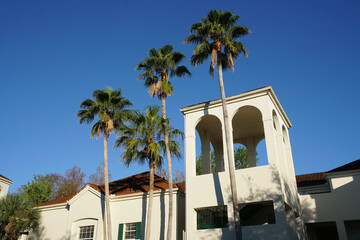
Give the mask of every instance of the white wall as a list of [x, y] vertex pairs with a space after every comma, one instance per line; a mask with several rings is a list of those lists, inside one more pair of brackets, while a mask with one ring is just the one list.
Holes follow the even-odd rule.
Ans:
[[332, 221], [337, 223], [338, 232], [341, 239], [346, 239], [344, 220], [360, 220], [360, 210], [359, 206], [360, 200], [360, 172], [348, 175], [332, 174], [328, 176], [331, 188], [331, 192], [327, 193], [310, 194], [302, 195], [300, 197], [303, 213], [304, 221], [307, 223], [324, 222], [328, 222]]
[[[99, 192], [88, 186], [69, 201], [70, 208], [67, 211], [66, 204], [40, 207], [41, 213], [41, 225], [38, 232], [29, 234], [29, 239], [44, 240], [57, 240], [78, 239], [80, 226], [95, 225], [95, 235], [98, 240], [104, 239], [104, 234], [103, 230], [104, 224], [104, 201]], [[124, 223], [142, 222], [143, 235], [144, 234], [146, 214], [147, 198], [143, 193], [132, 194], [110, 197], [110, 203], [112, 227], [112, 233], [113, 239], [118, 239], [118, 230], [119, 224]], [[167, 230], [168, 206], [168, 192], [154, 191], [154, 197], [152, 219], [151, 239], [164, 239]], [[178, 201], [184, 202], [184, 195], [181, 190], [174, 189], [174, 216], [173, 239], [176, 239], [176, 234], [181, 235], [181, 229], [178, 230], [178, 226], [184, 226], [184, 222], [178, 222], [177, 213], [177, 207]], [[184, 220], [184, 217], [179, 217], [180, 221]]]

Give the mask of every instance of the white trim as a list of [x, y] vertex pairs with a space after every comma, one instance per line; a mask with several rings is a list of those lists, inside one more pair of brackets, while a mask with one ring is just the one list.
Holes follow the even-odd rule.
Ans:
[[341, 171], [337, 172], [333, 172], [325, 173], [325, 176], [328, 178], [336, 178], [350, 176], [360, 175], [360, 169], [357, 169], [355, 170]]
[[2, 177], [0, 175], [0, 182], [2, 182], [9, 185], [13, 183], [14, 182], [10, 180]]
[[298, 193], [301, 195], [312, 194], [323, 193], [327, 193], [331, 192], [331, 188], [329, 184], [327, 182], [326, 184], [310, 186], [302, 187], [298, 187]]

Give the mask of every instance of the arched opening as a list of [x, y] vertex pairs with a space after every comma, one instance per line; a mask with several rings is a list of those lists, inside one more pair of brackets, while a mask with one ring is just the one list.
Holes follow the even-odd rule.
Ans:
[[211, 173], [224, 171], [223, 147], [222, 136], [222, 128], [220, 120], [216, 117], [212, 115], [203, 116], [196, 126], [196, 164], [196, 175], [199, 175]]
[[235, 164], [236, 162], [236, 151], [238, 151], [239, 146], [246, 150], [247, 160], [246, 158], [247, 163], [243, 166], [252, 167], [268, 164], [266, 148], [264, 138], [265, 138], [264, 129], [261, 112], [255, 107], [251, 106], [244, 106], [239, 109], [233, 117], [232, 121], [233, 133], [233, 137], [235, 157]]

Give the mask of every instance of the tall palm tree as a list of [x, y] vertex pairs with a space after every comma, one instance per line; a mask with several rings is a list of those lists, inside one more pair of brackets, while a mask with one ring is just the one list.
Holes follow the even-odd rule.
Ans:
[[247, 34], [251, 31], [246, 27], [235, 25], [236, 21], [240, 18], [232, 13], [233, 12], [212, 10], [201, 21], [194, 24], [190, 27], [190, 34], [184, 41], [184, 43], [192, 43], [197, 45], [194, 49], [190, 62], [194, 67], [202, 63], [211, 56], [210, 73], [213, 78], [213, 75], [215, 66], [217, 65], [219, 83], [222, 103], [223, 113], [225, 132], [229, 170], [231, 189], [233, 203], [236, 238], [238, 239], [242, 239], [242, 233], [240, 219], [239, 206], [237, 198], [237, 191], [235, 178], [234, 157], [230, 144], [230, 138], [231, 134], [229, 126], [229, 122], [223, 79], [223, 75], [222, 71], [231, 68], [234, 72], [234, 67], [233, 58], [236, 58], [243, 54], [247, 56], [246, 50], [242, 43], [236, 40]]
[[[151, 233], [151, 221], [153, 200], [154, 176], [155, 169], [161, 166], [163, 162], [163, 158], [160, 151], [166, 152], [165, 142], [162, 140], [164, 136], [163, 125], [163, 120], [159, 115], [159, 106], [150, 106], [145, 109], [145, 115], [138, 111], [134, 111], [134, 115], [128, 126], [123, 126], [117, 129], [119, 138], [115, 141], [115, 147], [123, 147], [125, 150], [121, 157], [124, 163], [128, 166], [135, 160], [142, 164], [148, 162], [150, 170], [150, 175], [149, 200], [146, 224], [145, 239], [146, 240], [150, 239]], [[168, 132], [170, 140], [168, 143], [168, 149], [171, 155], [176, 157], [180, 157], [180, 145], [175, 141], [171, 140], [174, 135], [183, 135], [179, 130], [173, 129], [167, 124]]]
[[149, 50], [149, 56], [136, 66], [136, 69], [144, 72], [137, 78], [140, 80], [144, 80], [144, 84], [149, 90], [149, 94], [153, 97], [157, 96], [162, 102], [162, 111], [163, 125], [165, 140], [166, 151], [169, 179], [169, 212], [168, 219], [167, 240], [171, 239], [173, 216], [173, 184], [172, 171], [171, 156], [168, 145], [168, 137], [166, 123], [166, 98], [173, 94], [173, 87], [169, 81], [169, 77], [177, 76], [178, 77], [182, 77], [186, 75], [190, 76], [191, 74], [189, 70], [184, 66], [179, 66], [179, 64], [186, 58], [182, 53], [173, 51], [173, 45], [165, 45], [157, 50], [153, 48]]
[[92, 140], [95, 134], [97, 139], [103, 134], [104, 136], [104, 166], [105, 188], [106, 216], [107, 229], [106, 230], [108, 240], [112, 240], [109, 195], [108, 163], [107, 148], [107, 142], [110, 135], [114, 130], [114, 128], [123, 125], [123, 121], [129, 117], [130, 111], [126, 108], [131, 105], [131, 102], [125, 98], [121, 96], [121, 89], [117, 90], [113, 90], [109, 87], [104, 90], [95, 90], [93, 93], [93, 98], [84, 100], [80, 105], [81, 110], [77, 111], [77, 116], [80, 117], [79, 122], [80, 124], [85, 123], [87, 124], [92, 122], [97, 116], [98, 120], [93, 126], [90, 135]]

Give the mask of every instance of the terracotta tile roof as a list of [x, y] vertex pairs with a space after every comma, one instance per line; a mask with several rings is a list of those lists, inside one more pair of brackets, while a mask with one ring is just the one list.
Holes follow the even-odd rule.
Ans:
[[175, 183], [176, 186], [184, 191], [185, 191], [185, 182], [181, 182], [179, 183]]
[[8, 178], [7, 178], [4, 176], [0, 174], [0, 178], [3, 178], [7, 180], [11, 181], [13, 180], [11, 180]]
[[326, 183], [325, 174], [324, 172], [321, 172], [317, 173], [307, 174], [301, 175], [297, 175], [296, 177], [297, 187], [303, 187], [317, 185], [321, 185]]
[[[115, 181], [109, 183], [109, 191], [111, 195], [123, 195], [135, 193], [148, 192], [149, 190], [149, 180], [150, 172], [145, 172]], [[105, 193], [104, 185], [100, 186], [91, 183], [87, 183], [82, 189], [80, 189], [77, 193], [67, 196], [56, 199], [48, 202], [42, 203], [36, 206], [38, 207], [56, 204], [64, 203], [72, 198], [83, 189], [88, 185], [99, 192], [103, 194]], [[165, 179], [155, 175], [154, 180], [154, 191], [168, 189], [168, 181]], [[185, 190], [185, 183], [179, 183], [172, 186], [175, 188], [180, 188]]]
[[355, 170], [360, 169], [360, 159], [354, 161], [339, 167], [326, 172], [327, 173], [339, 172], [344, 171]]

